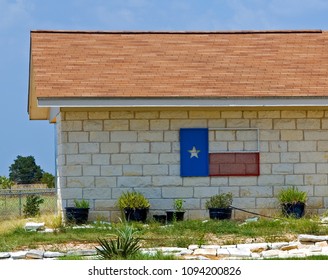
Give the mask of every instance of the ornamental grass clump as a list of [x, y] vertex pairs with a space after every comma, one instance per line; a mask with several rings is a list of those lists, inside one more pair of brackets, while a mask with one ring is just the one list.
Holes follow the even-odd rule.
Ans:
[[289, 187], [285, 189], [283, 189], [279, 192], [277, 197], [280, 203], [283, 204], [289, 203], [294, 204], [301, 202], [302, 203], [306, 203], [307, 199], [307, 193], [303, 191], [298, 190], [298, 188], [294, 187]]

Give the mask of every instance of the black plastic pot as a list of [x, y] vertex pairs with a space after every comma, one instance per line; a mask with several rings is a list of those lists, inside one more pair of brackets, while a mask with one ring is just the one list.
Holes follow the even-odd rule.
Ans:
[[283, 203], [282, 206], [282, 211], [285, 217], [292, 217], [298, 219], [304, 216], [305, 210], [305, 203], [301, 202], [296, 202], [298, 203]]
[[65, 208], [66, 212], [66, 221], [69, 223], [81, 224], [85, 224], [88, 220], [89, 210], [89, 208], [81, 208], [71, 207], [67, 207]]
[[166, 214], [167, 222], [179, 221], [183, 221], [184, 219], [184, 215], [185, 211], [177, 211], [171, 210], [173, 211], [166, 211]]
[[124, 213], [126, 221], [130, 221], [145, 222], [147, 218], [147, 216], [149, 209], [147, 208], [139, 208], [133, 209], [129, 208], [125, 208], [124, 211]]
[[231, 219], [232, 212], [232, 208], [231, 207], [229, 208], [209, 208], [209, 215], [210, 219], [215, 219], [220, 220]]

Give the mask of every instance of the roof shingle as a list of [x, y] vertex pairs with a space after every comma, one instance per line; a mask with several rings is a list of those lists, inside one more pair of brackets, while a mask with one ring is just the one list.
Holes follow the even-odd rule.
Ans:
[[31, 107], [38, 98], [96, 97], [102, 98], [149, 97], [204, 97], [215, 98], [238, 97], [261, 97], [328, 96], [328, 33], [320, 31], [214, 32], [101, 32], [31, 31], [30, 67], [30, 81], [29, 102]]

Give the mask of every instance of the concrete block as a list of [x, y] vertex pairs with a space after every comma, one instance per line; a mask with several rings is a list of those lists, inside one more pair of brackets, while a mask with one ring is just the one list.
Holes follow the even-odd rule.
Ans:
[[[193, 189], [191, 188], [172, 187], [163, 187], [162, 190], [162, 197], [165, 198], [170, 198], [174, 199], [183, 198], [192, 198], [193, 196]], [[171, 207], [172, 209], [172, 206]]]
[[150, 144], [148, 143], [141, 143], [137, 142], [133, 143], [129, 142], [130, 143], [123, 143], [125, 142], [121, 143], [121, 152], [124, 153], [149, 153], [150, 151]]
[[210, 186], [210, 177], [183, 177], [183, 186], [186, 187], [206, 187]]
[[312, 131], [308, 130], [310, 131], [304, 131], [304, 139], [307, 140], [328, 140], [328, 131], [324, 130]]
[[196, 127], [201, 128], [206, 128], [207, 126], [207, 120], [205, 119], [196, 120], [196, 119], [176, 119], [170, 121], [170, 129], [173, 130], [177, 130], [181, 128], [192, 128]]
[[178, 110], [166, 110], [168, 111], [163, 110], [161, 111], [160, 112], [160, 118], [163, 119], [183, 119], [183, 118], [187, 119], [188, 117], [188, 111]]
[[280, 140], [280, 131], [278, 130], [265, 130], [263, 129], [259, 131], [260, 135], [260, 140], [263, 141], [269, 141]]
[[316, 151], [317, 144], [316, 141], [288, 141], [288, 151], [291, 152], [303, 152]]
[[258, 110], [258, 118], [261, 119], [277, 119], [281, 118], [281, 111], [277, 110], [263, 110], [265, 111], [260, 110], [259, 112]]
[[170, 164], [169, 167], [169, 175], [172, 176], [179, 176], [180, 174], [180, 165], [174, 164]]
[[160, 186], [167, 186], [182, 187], [182, 178], [179, 176], [153, 176], [152, 178], [152, 182], [153, 186], [159, 187]]
[[111, 156], [111, 163], [114, 164], [128, 164], [132, 163], [130, 161], [130, 155], [128, 154], [114, 154], [112, 155]]
[[171, 151], [171, 143], [161, 142], [155, 142], [150, 144], [150, 151], [153, 153], [170, 153]]
[[88, 118], [91, 120], [108, 120], [109, 118], [109, 111], [91, 111], [89, 112], [88, 113]]
[[91, 164], [91, 154], [79, 154], [75, 155], [67, 155], [66, 157], [66, 161], [67, 165], [76, 165]]
[[202, 119], [200, 118], [207, 119], [219, 119], [221, 116], [221, 112], [216, 110], [194, 110], [189, 112], [189, 118], [194, 119]]
[[272, 164], [272, 174], [293, 174], [293, 164], [283, 163], [281, 164]]
[[122, 176], [123, 174], [123, 169], [122, 165], [110, 165], [108, 166], [101, 166], [101, 176]]
[[84, 176], [99, 176], [100, 174], [100, 166], [96, 165], [84, 165], [83, 167], [82, 165], [83, 175]]
[[82, 131], [82, 121], [63, 121], [61, 124], [61, 130], [64, 131]]
[[104, 131], [125, 131], [129, 130], [129, 120], [104, 120]]
[[77, 199], [81, 199], [82, 197], [82, 188], [76, 187], [64, 187], [62, 188], [61, 189], [61, 195], [62, 199], [67, 200], [71, 199], [72, 200], [76, 198]]
[[134, 119], [134, 111], [111, 111], [110, 116], [111, 119]]
[[297, 119], [296, 125], [297, 123], [297, 129], [320, 129], [321, 125], [321, 123], [320, 119]]
[[296, 163], [300, 162], [300, 153], [298, 152], [285, 152], [281, 154], [281, 163]]
[[274, 129], [296, 129], [296, 123], [295, 119], [276, 119], [274, 120], [273, 121], [273, 125]]
[[112, 131], [110, 137], [112, 142], [137, 142], [137, 132], [133, 131]]
[[143, 174], [142, 169], [142, 165], [123, 165], [123, 176], [142, 176]]
[[272, 129], [273, 127], [273, 123], [272, 119], [251, 119], [251, 127], [262, 129]]
[[273, 188], [270, 186], [250, 186], [246, 187], [240, 187], [240, 196], [243, 197], [260, 197], [265, 198], [272, 197], [273, 195]]
[[221, 114], [221, 118], [230, 119], [242, 119], [242, 111], [237, 110], [235, 111], [222, 111]]
[[256, 200], [256, 207], [258, 208], [262, 208], [266, 209], [271, 208], [280, 208], [278, 200], [274, 197], [257, 197]]
[[259, 185], [268, 186], [284, 185], [284, 175], [262, 175], [258, 177], [258, 183]]
[[243, 118], [248, 119], [257, 119], [258, 113], [257, 115], [257, 111], [243, 111]]
[[105, 154], [109, 154], [118, 153], [120, 152], [119, 145], [119, 143], [101, 143], [100, 146], [100, 152]]
[[83, 130], [86, 131], [102, 131], [103, 129], [103, 121], [101, 120], [84, 120], [83, 123]]
[[90, 142], [107, 143], [109, 142], [109, 132], [105, 131], [99, 131], [95, 132], [93, 131], [91, 132], [90, 133]]
[[293, 141], [303, 140], [303, 130], [281, 130], [281, 140], [295, 140]]
[[72, 111], [70, 112], [66, 112], [63, 114], [64, 116], [63, 122], [65, 119], [66, 121], [73, 120], [84, 120], [88, 119], [88, 113], [86, 112], [79, 112], [81, 111], [77, 112]]
[[304, 175], [287, 175], [285, 178], [286, 185], [292, 186], [299, 185], [303, 185], [304, 183]]
[[327, 179], [327, 175], [325, 174], [306, 174], [304, 177], [305, 184], [308, 185], [327, 185], [328, 181]]
[[301, 162], [304, 163], [312, 162], [317, 163], [324, 163], [328, 161], [328, 152], [301, 152], [300, 154], [301, 158]]
[[69, 166], [64, 166], [58, 167], [58, 171], [61, 176], [82, 176], [82, 166], [80, 165], [67, 165]]
[[151, 176], [133, 176], [129, 177], [118, 177], [117, 180], [117, 185], [119, 188], [130, 187], [128, 188], [143, 187], [147, 187], [152, 186], [152, 183]]
[[149, 121], [150, 120], [130, 120], [130, 130], [134, 131], [134, 130], [138, 131], [142, 131], [143, 130], [148, 131], [150, 126]]
[[179, 142], [179, 131], [164, 131], [164, 142]]
[[228, 128], [249, 128], [250, 126], [250, 120], [246, 119], [226, 119], [227, 127]]
[[92, 164], [95, 165], [109, 165], [110, 161], [110, 155], [108, 154], [92, 154]]
[[169, 130], [170, 122], [169, 120], [150, 120], [150, 130], [153, 131], [164, 131]]
[[59, 150], [61, 151], [61, 154], [78, 154], [78, 144], [76, 143], [61, 143], [63, 144], [59, 144], [58, 149]]
[[294, 174], [314, 174], [315, 172], [315, 163], [299, 163], [294, 165]]
[[306, 118], [306, 111], [304, 110], [285, 110], [281, 111], [281, 118]]
[[159, 162], [159, 155], [157, 154], [145, 154], [139, 153], [141, 154], [131, 154], [130, 156], [131, 164], [158, 164]]
[[111, 188], [107, 187], [98, 187], [96, 188], [84, 188], [83, 191], [83, 197], [84, 199], [97, 200], [99, 199], [104, 200], [111, 199]]
[[81, 132], [71, 131], [73, 132], [68, 132], [68, 142], [75, 143], [84, 142], [88, 142], [89, 140], [89, 136], [88, 132]]
[[159, 163], [162, 164], [176, 164], [180, 162], [180, 156], [179, 154], [175, 154], [169, 153], [167, 154], [159, 154]]
[[287, 141], [273, 141], [269, 143], [269, 151], [272, 152], [287, 152]]
[[115, 177], [110, 177], [106, 176], [102, 177], [97, 176], [96, 178], [95, 176], [95, 187], [98, 188], [107, 188], [105, 187], [115, 188], [117, 185], [117, 178]]
[[151, 119], [155, 119], [159, 118], [159, 111], [136, 111], [135, 114], [135, 119], [147, 119], [147, 120]]
[[237, 177], [233, 176], [229, 177], [229, 185], [232, 186], [253, 186], [257, 185], [257, 182], [258, 178], [253, 176], [247, 177], [246, 177], [240, 176], [242, 177], [236, 176]]
[[163, 131], [140, 131], [142, 132], [138, 132], [137, 138], [138, 142], [163, 142], [164, 138], [163, 137]]
[[168, 165], [143, 165], [143, 175], [162, 175], [169, 175], [169, 172]]
[[79, 143], [78, 145], [79, 149], [79, 153], [82, 154], [95, 154], [100, 152], [100, 147], [99, 143]]
[[75, 177], [67, 177], [67, 185], [73, 188], [79, 188], [94, 187], [94, 177], [92, 176], [79, 176]]

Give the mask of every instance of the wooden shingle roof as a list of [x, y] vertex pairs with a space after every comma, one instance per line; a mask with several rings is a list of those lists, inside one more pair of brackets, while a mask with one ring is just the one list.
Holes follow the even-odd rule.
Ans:
[[38, 107], [37, 100], [41, 98], [145, 98], [200, 98], [295, 97], [328, 97], [328, 33], [320, 30], [307, 31], [207, 32], [113, 32], [31, 31], [29, 109], [30, 118], [42, 119], [47, 109]]

